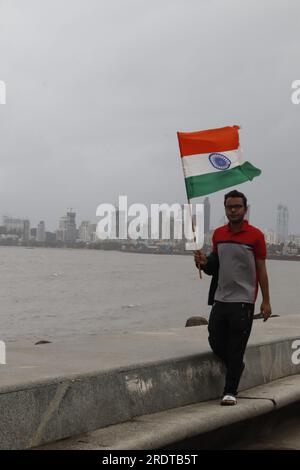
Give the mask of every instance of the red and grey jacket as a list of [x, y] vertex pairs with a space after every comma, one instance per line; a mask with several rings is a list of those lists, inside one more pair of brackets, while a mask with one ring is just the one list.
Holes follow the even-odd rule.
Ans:
[[238, 232], [232, 232], [229, 224], [216, 229], [213, 235], [213, 251], [208, 257], [208, 264], [202, 267], [205, 273], [213, 276], [209, 293], [209, 306], [215, 301], [228, 302], [240, 302], [255, 303], [258, 289], [258, 277], [256, 265], [256, 260], [266, 258], [266, 246], [263, 233], [257, 228], [252, 226], [245, 220]]

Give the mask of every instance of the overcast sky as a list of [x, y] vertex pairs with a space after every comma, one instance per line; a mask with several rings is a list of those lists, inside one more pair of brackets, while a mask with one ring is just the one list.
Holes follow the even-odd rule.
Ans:
[[[0, 214], [30, 218], [33, 227], [41, 219], [45, 220], [48, 229], [54, 230], [68, 207], [76, 208], [77, 220], [95, 220], [96, 207], [103, 202], [116, 202], [119, 195], [127, 194], [129, 203], [187, 202], [176, 136], [177, 131], [192, 131], [237, 124], [242, 127], [240, 136], [245, 158], [262, 170], [263, 174], [252, 182], [235, 187], [247, 194], [251, 207], [251, 222], [261, 227], [275, 227], [276, 208], [279, 202], [286, 204], [290, 212], [290, 232], [300, 232], [299, 202], [300, 146], [300, 105], [291, 104], [292, 81], [300, 78], [300, 1], [294, 0], [0, 0], [0, 80], [5, 81], [7, 89], [6, 105], [0, 105]], [[223, 191], [212, 195], [212, 223], [216, 226], [223, 212]]]

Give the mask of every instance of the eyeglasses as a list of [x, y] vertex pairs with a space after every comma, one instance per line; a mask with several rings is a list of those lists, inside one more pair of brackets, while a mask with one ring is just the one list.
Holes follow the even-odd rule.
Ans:
[[244, 207], [242, 204], [237, 204], [233, 205], [225, 205], [226, 210], [234, 210], [232, 209], [238, 210]]

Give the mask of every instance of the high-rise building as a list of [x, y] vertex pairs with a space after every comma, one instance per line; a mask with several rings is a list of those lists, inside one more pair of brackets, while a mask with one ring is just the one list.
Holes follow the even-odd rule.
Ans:
[[96, 232], [97, 224], [92, 224], [88, 221], [82, 221], [82, 222], [79, 228], [79, 237], [78, 235], [79, 240], [83, 241], [84, 242], [92, 242], [96, 240], [97, 239], [96, 234]]
[[45, 234], [45, 242], [48, 243], [55, 243], [57, 239], [57, 237], [55, 233], [49, 232], [47, 231]]
[[71, 211], [73, 210], [71, 209], [67, 212], [66, 216], [61, 217], [59, 223], [59, 228], [57, 232], [57, 239], [67, 243], [71, 243], [76, 241], [77, 236], [76, 221], [76, 213]]
[[89, 236], [88, 227], [89, 229], [89, 221], [82, 221], [80, 226], [79, 227], [79, 240], [86, 242], [90, 241]]
[[209, 233], [210, 229], [210, 202], [208, 197], [205, 197], [204, 202], [204, 234], [205, 234]]
[[13, 218], [8, 216], [4, 216], [3, 219], [3, 225], [5, 228], [7, 233], [10, 234], [14, 234], [23, 235], [24, 229], [24, 221], [23, 219]]
[[44, 221], [40, 221], [37, 227], [36, 241], [40, 242], [44, 243], [46, 239], [45, 223]]
[[300, 247], [300, 234], [291, 234], [289, 237], [289, 241], [296, 245], [298, 247]]
[[283, 205], [284, 204], [279, 204], [277, 210], [276, 230], [277, 234], [278, 243], [282, 243], [286, 244], [288, 241], [288, 230], [289, 214], [287, 206]]
[[88, 228], [88, 233], [89, 241], [94, 242], [97, 240], [96, 232], [97, 224], [95, 224], [89, 223]]
[[24, 242], [28, 242], [31, 236], [30, 227], [30, 221], [26, 219], [21, 219], [4, 216], [3, 219], [3, 224], [5, 228], [7, 234], [13, 234], [18, 236], [21, 237]]
[[273, 230], [269, 229], [267, 229], [263, 230], [263, 231], [265, 238], [265, 240], [268, 245], [273, 245], [278, 243], [277, 237], [277, 233]]
[[23, 241], [27, 243], [29, 241], [30, 237], [30, 221], [28, 220], [24, 220], [23, 223], [23, 230], [22, 237]]

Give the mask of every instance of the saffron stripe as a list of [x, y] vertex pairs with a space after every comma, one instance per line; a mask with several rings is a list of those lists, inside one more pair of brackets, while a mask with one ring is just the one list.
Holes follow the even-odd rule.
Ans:
[[177, 132], [181, 156], [185, 156], [204, 153], [221, 152], [233, 150], [239, 148], [239, 134], [238, 132], [239, 126], [225, 126], [227, 127], [191, 132]]

